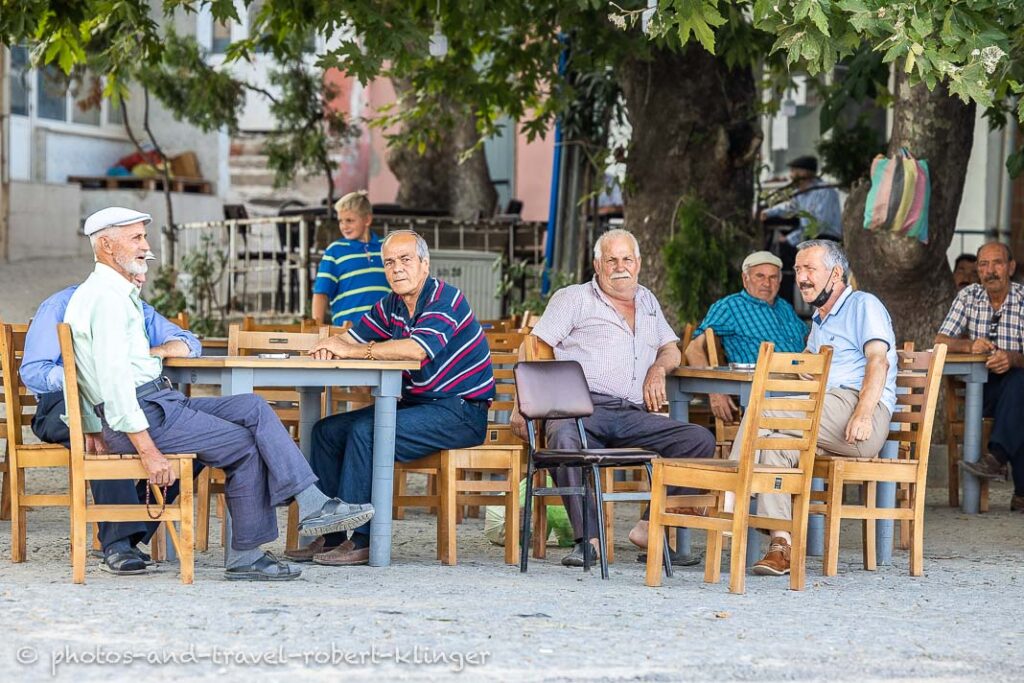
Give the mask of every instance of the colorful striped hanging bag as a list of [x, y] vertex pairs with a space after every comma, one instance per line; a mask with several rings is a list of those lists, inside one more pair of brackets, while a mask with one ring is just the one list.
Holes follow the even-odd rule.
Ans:
[[928, 243], [928, 217], [931, 189], [929, 168], [926, 160], [914, 158], [905, 147], [891, 157], [877, 155], [871, 165], [871, 187], [866, 200], [863, 228], [878, 231], [890, 231]]

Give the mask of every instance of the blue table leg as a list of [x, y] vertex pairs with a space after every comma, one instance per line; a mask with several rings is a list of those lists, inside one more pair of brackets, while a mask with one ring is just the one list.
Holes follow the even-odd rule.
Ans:
[[397, 410], [397, 398], [401, 392], [401, 371], [381, 371], [381, 384], [372, 391], [375, 396], [371, 499], [375, 512], [371, 525], [369, 565], [374, 566], [389, 566], [391, 557], [393, 472], [395, 453], [395, 441]]
[[[808, 519], [807, 536], [807, 555], [812, 556], [823, 556], [824, 552], [824, 515], [818, 514], [811, 514]], [[821, 478], [814, 478], [812, 481], [812, 491], [823, 491], [825, 488], [825, 481]]]
[[[963, 461], [968, 462], [977, 462], [981, 456], [982, 424], [983, 384], [968, 376], [966, 384]], [[980, 484], [977, 477], [961, 468], [961, 479], [963, 491], [962, 500], [962, 512], [969, 514], [978, 514], [980, 506]]]
[[[894, 535], [894, 521], [890, 519], [876, 520], [876, 563], [880, 566], [892, 564], [892, 559]], [[881, 508], [896, 508], [896, 484], [892, 482], [877, 482], [876, 487], [876, 507]], [[888, 440], [879, 453], [879, 458], [894, 459], [898, 458], [898, 443]]]

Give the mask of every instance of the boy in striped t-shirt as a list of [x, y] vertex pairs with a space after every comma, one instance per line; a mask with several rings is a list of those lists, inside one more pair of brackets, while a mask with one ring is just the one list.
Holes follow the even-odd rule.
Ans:
[[[403, 230], [390, 233], [382, 243], [383, 264], [392, 293], [376, 303], [349, 331], [318, 343], [309, 352], [314, 359], [348, 358], [374, 360], [415, 360], [419, 369], [404, 371], [395, 429], [395, 460], [412, 462], [441, 450], [473, 447], [484, 442], [490, 401], [495, 395], [495, 385], [486, 336], [463, 294], [455, 287], [429, 275], [429, 254], [426, 242], [413, 231]], [[323, 418], [312, 429], [311, 464], [322, 491], [337, 491], [346, 502], [371, 500], [374, 408], [370, 407]], [[306, 548], [286, 552], [288, 559], [338, 566], [368, 563], [368, 523], [348, 536], [343, 532], [320, 535]]]
[[390, 291], [385, 277], [380, 254], [381, 241], [370, 230], [372, 219], [372, 207], [364, 190], [344, 195], [335, 205], [342, 237], [328, 247], [320, 263], [313, 289], [312, 316], [316, 321], [336, 325], [359, 320], [374, 304]]

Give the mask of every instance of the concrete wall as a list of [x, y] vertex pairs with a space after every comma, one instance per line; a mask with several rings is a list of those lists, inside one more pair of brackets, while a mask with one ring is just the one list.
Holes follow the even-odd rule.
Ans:
[[12, 181], [10, 187], [9, 260], [13, 262], [27, 259], [82, 256], [90, 253], [89, 243], [80, 234], [81, 189], [76, 185], [37, 183]]
[[522, 218], [529, 221], [548, 221], [554, 154], [554, 131], [549, 131], [545, 138], [528, 142], [525, 134], [520, 132], [517, 136], [515, 154], [515, 178], [513, 188], [513, 197], [524, 202]]

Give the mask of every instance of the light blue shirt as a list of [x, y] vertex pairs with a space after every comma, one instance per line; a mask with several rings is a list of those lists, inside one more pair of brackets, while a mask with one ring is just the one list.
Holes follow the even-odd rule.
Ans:
[[806, 239], [810, 239], [823, 235], [842, 240], [842, 225], [840, 199], [837, 189], [825, 185], [820, 179], [816, 179], [810, 188], [800, 191], [787, 201], [772, 207], [765, 212], [767, 217], [799, 217], [799, 228], [788, 235], [787, 240], [794, 246]]
[[[19, 373], [26, 387], [36, 395], [63, 390], [64, 382], [63, 364], [57, 334], [57, 324], [63, 322], [68, 304], [78, 285], [73, 285], [52, 295], [42, 302], [33, 318], [26, 336], [24, 358]], [[143, 302], [142, 307], [146, 332], [151, 346], [159, 346], [175, 339], [184, 343], [189, 347], [189, 357], [200, 357], [201, 345], [197, 337], [190, 332], [182, 329], [168, 320], [147, 303]]]
[[828, 379], [828, 388], [845, 388], [860, 391], [863, 385], [866, 363], [864, 348], [869, 341], [880, 340], [888, 344], [887, 359], [889, 365], [881, 400], [891, 414], [894, 410], [896, 401], [896, 378], [898, 367], [895, 338], [891, 319], [883, 304], [874, 295], [847, 287], [822, 321], [817, 310], [812, 317], [812, 325], [807, 344], [808, 351], [817, 353], [822, 346], [828, 345], [833, 347], [833, 357]]

